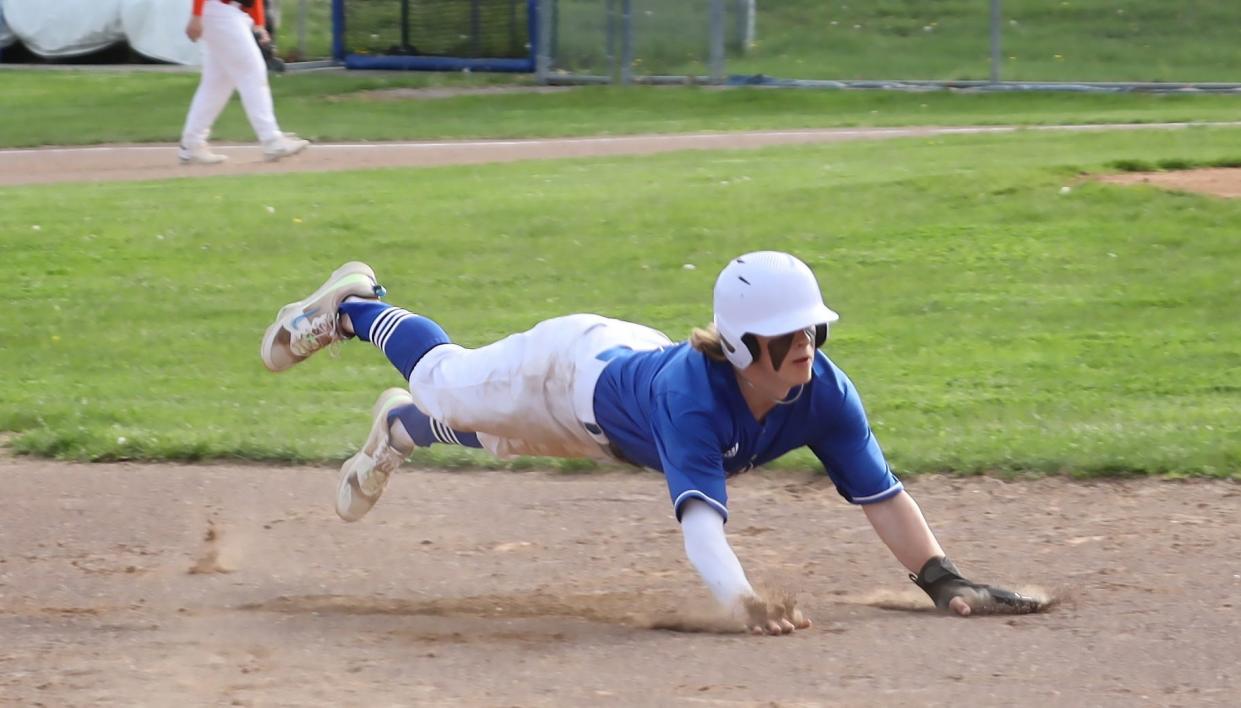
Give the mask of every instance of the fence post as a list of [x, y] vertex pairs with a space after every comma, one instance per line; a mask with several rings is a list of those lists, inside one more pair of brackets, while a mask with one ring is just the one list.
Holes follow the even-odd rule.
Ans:
[[300, 0], [296, 24], [297, 38], [297, 54], [299, 62], [308, 60], [306, 46], [306, 23], [308, 8], [307, 9], [308, 0]]
[[618, 30], [616, 19], [616, 0], [605, 0], [605, 61], [607, 69], [607, 76], [610, 83], [618, 80], [618, 56], [616, 50], [616, 42]]
[[990, 0], [990, 36], [991, 54], [990, 81], [998, 84], [1001, 80], [1000, 68], [1002, 61], [1001, 34], [1001, 0]]
[[632, 0], [621, 0], [622, 6], [622, 24], [621, 28], [622, 34], [621, 40], [622, 44], [621, 50], [622, 54], [621, 63], [621, 85], [628, 85], [632, 83], [633, 65], [634, 58], [633, 51]]
[[345, 40], [346, 22], [344, 8], [344, 0], [332, 0], [332, 28], [333, 32], [332, 47], [332, 56], [335, 61], [343, 63], [345, 60], [345, 51], [346, 53]]
[[474, 56], [478, 57], [482, 55], [481, 32], [481, 8], [478, 0], [471, 0], [470, 7], [470, 22], [471, 50]]
[[550, 52], [552, 19], [551, 4], [554, 0], [536, 0], [535, 5], [536, 12], [535, 49], [536, 79], [538, 83], [544, 84], [548, 83], [551, 71], [551, 56]]
[[709, 64], [710, 82], [716, 84], [724, 83], [725, 44], [724, 0], [710, 0], [709, 9]]
[[400, 32], [401, 50], [402, 54], [406, 54], [410, 53], [410, 42], [409, 35], [410, 31], [409, 22], [409, 4], [410, 0], [401, 0], [400, 25], [401, 23]]
[[747, 54], [756, 40], [756, 0], [739, 0], [741, 12], [741, 19], [738, 23], [741, 29], [741, 46], [740, 51]]

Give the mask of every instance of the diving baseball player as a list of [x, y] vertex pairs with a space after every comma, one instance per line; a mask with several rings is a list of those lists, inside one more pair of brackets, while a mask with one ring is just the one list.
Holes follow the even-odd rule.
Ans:
[[455, 345], [437, 322], [378, 300], [384, 293], [370, 267], [357, 261], [343, 265], [314, 293], [281, 309], [262, 340], [261, 359], [270, 371], [285, 371], [331, 343], [354, 336], [379, 348], [408, 381], [408, 389], [389, 389], [377, 398], [369, 440], [342, 468], [335, 510], [347, 522], [362, 518], [379, 499], [391, 474], [416, 447], [443, 444], [483, 448], [497, 455], [541, 455], [620, 460], [663, 472], [682, 529], [687, 556], [719, 603], [757, 633], [782, 634], [811, 625], [797, 609], [758, 597], [724, 535], [729, 512], [726, 479], [803, 446], [812, 449], [844, 499], [860, 506], [877, 534], [937, 606], [965, 616], [975, 612], [1029, 612], [1039, 609], [1037, 601], [1005, 590], [967, 581], [946, 557], [915, 502], [888, 467], [851, 380], [820, 350], [837, 315], [824, 304], [815, 275], [802, 261], [784, 252], [756, 252], [733, 259], [718, 276], [714, 291], [714, 322], [676, 345], [654, 328], [583, 313], [544, 321], [530, 330], [474, 350]]
[[210, 165], [224, 162], [228, 157], [210, 151], [207, 141], [212, 126], [236, 89], [240, 95], [245, 112], [254, 131], [261, 142], [264, 158], [273, 161], [302, 152], [310, 142], [281, 131], [276, 121], [265, 62], [255, 40], [267, 44], [270, 38], [264, 25], [264, 8], [262, 0], [193, 0], [192, 15], [185, 32], [191, 41], [202, 39], [204, 44], [201, 80], [190, 106], [182, 136], [178, 156], [181, 163]]

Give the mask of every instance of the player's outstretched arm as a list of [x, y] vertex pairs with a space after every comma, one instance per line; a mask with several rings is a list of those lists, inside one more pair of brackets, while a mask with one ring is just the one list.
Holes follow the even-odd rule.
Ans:
[[996, 587], [974, 583], [962, 577], [955, 567], [946, 557], [915, 501], [907, 492], [902, 491], [890, 499], [863, 507], [868, 519], [880, 537], [897, 558], [910, 572], [910, 578], [930, 596], [938, 608], [952, 611], [961, 616], [992, 613], [1025, 613], [1037, 611], [1041, 605], [1036, 600]]
[[746, 629], [753, 633], [779, 635], [810, 627], [811, 623], [794, 605], [791, 598], [772, 599], [760, 597], [751, 586], [738, 559], [728, 543], [724, 531], [724, 520], [719, 512], [701, 499], [689, 499], [681, 507], [681, 523], [687, 555], [717, 601], [727, 612], [744, 617]]

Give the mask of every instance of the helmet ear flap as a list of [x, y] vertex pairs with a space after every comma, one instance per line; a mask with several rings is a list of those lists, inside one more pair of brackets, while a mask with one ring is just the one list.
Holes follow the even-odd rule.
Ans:
[[741, 339], [750, 354], [751, 362], [757, 361], [761, 358], [759, 344], [755, 336], [748, 333], [743, 335]]
[[814, 345], [816, 349], [821, 348], [827, 339], [828, 331], [828, 324], [824, 323], [820, 323], [815, 326]]
[[725, 356], [733, 366], [739, 369], [745, 369], [754, 361], [757, 343], [751, 335], [742, 335], [739, 347], [730, 340], [730, 335], [725, 333], [723, 328], [718, 328], [720, 340]]

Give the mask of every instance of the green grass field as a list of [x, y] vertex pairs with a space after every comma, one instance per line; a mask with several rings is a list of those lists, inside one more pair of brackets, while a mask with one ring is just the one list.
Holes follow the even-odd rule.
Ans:
[[[365, 436], [368, 406], [378, 391], [401, 381], [374, 349], [350, 342], [336, 361], [325, 354], [282, 376], [268, 374], [257, 359], [258, 338], [279, 305], [310, 290], [338, 263], [355, 257], [373, 263], [395, 302], [437, 318], [464, 344], [477, 345], [563, 312], [592, 311], [647, 322], [679, 338], [710, 317], [709, 287], [728, 257], [758, 247], [798, 252], [819, 271], [829, 303], [844, 315], [826, 349], [856, 380], [885, 449], [900, 472], [1020, 470], [1088, 474], [1131, 472], [1232, 476], [1241, 471], [1241, 337], [1235, 323], [1241, 288], [1236, 231], [1241, 203], [1080, 181], [1079, 174], [1118, 161], [1212, 161], [1237, 157], [1238, 129], [1200, 129], [1169, 133], [1073, 135], [1023, 134], [470, 167], [29, 187], [0, 189], [0, 274], [9, 285], [1, 299], [10, 318], [0, 337], [0, 426], [18, 451], [76, 459], [182, 459], [336, 460], [348, 455]], [[439, 463], [483, 465], [483, 459], [452, 452], [422, 457]], [[809, 467], [810, 457], [793, 455], [783, 464]]]
[[[750, 89], [715, 90], [692, 88], [584, 88], [547, 94], [472, 95], [428, 100], [375, 100], [370, 91], [431, 86], [472, 88], [523, 81], [520, 77], [462, 77], [453, 75], [396, 73], [383, 76], [357, 76], [317, 73], [274, 77], [272, 81], [278, 117], [283, 127], [316, 140], [354, 140], [540, 137], [712, 130], [783, 129], [848, 126], [1093, 123], [1108, 122], [1233, 121], [1241, 114], [1241, 95], [1134, 95], [900, 93]], [[0, 147], [139, 141], [176, 142], [199, 77], [193, 74], [59, 72], [0, 70], [0, 115]], [[237, 100], [233, 100], [216, 126], [214, 137], [219, 140], [255, 140]]]

